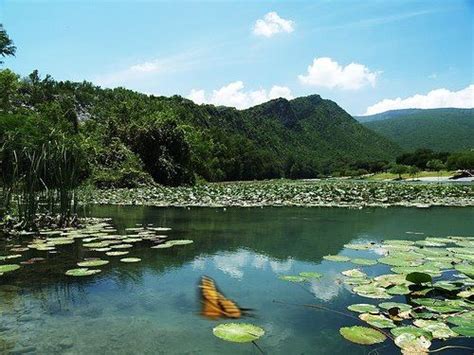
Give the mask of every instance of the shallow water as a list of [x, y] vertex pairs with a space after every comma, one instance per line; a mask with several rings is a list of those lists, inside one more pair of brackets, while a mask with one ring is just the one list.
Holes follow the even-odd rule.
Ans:
[[[324, 261], [322, 256], [332, 254], [377, 258], [378, 254], [344, 249], [343, 244], [357, 241], [391, 239], [420, 239], [430, 236], [462, 235], [474, 237], [474, 208], [448, 208], [414, 209], [401, 208], [356, 210], [323, 208], [203, 209], [187, 209], [103, 206], [94, 208], [89, 212], [96, 217], [111, 217], [116, 228], [123, 234], [126, 227], [133, 227], [139, 222], [174, 228], [168, 234], [170, 238], [193, 239], [194, 244], [166, 249], [150, 249], [150, 244], [144, 243], [134, 247], [129, 256], [142, 257], [142, 262], [135, 264], [123, 264], [116, 258], [102, 268], [102, 273], [85, 279], [69, 278], [63, 275], [65, 270], [72, 268], [77, 260], [88, 254], [76, 246], [63, 246], [60, 254], [50, 255], [47, 263], [33, 265], [0, 280], [0, 353], [30, 352], [40, 354], [155, 354], [160, 353], [193, 354], [260, 353], [253, 344], [234, 344], [225, 342], [213, 336], [212, 328], [226, 320], [213, 321], [201, 317], [197, 283], [202, 275], [213, 277], [226, 296], [237, 301], [240, 305], [254, 310], [252, 316], [240, 320], [262, 326], [267, 334], [257, 342], [266, 354], [366, 354], [377, 346], [367, 347], [349, 343], [338, 334], [341, 326], [361, 325], [360, 321], [326, 311], [315, 310], [289, 304], [320, 304], [332, 309], [346, 312], [346, 306], [355, 303], [379, 303], [380, 301], [360, 297], [350, 292], [340, 281], [341, 271], [354, 268], [355, 264]], [[315, 271], [325, 275], [319, 281], [304, 286], [279, 280], [278, 275], [295, 275], [303, 271]], [[390, 270], [385, 266], [360, 267], [370, 275]], [[379, 354], [400, 353], [387, 339]], [[457, 339], [449, 343], [474, 346], [470, 339]], [[431, 350], [447, 344], [434, 340]], [[402, 296], [396, 296], [391, 301], [403, 300]], [[459, 349], [451, 354], [463, 354]]]

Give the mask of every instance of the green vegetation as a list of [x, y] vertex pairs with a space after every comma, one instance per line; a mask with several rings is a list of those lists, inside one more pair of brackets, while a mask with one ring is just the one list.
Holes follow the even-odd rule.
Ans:
[[451, 108], [443, 109], [417, 109], [390, 111], [376, 115], [356, 117], [356, 118], [368, 128], [400, 145], [404, 150], [409, 151], [422, 148], [428, 148], [437, 151], [446, 151], [451, 152], [472, 149], [474, 148], [474, 143], [472, 138], [474, 135], [474, 109], [459, 109]]
[[[360, 244], [352, 244], [351, 248], [371, 256], [376, 249], [378, 254], [384, 253], [383, 257], [378, 259], [379, 262], [391, 266], [391, 273], [383, 274], [383, 270], [376, 276], [371, 276], [359, 269], [352, 269], [340, 272], [346, 277], [341, 281], [350, 288], [354, 294], [367, 299], [372, 299], [379, 304], [356, 303], [348, 306], [349, 310], [358, 314], [358, 319], [371, 327], [365, 327], [356, 325], [340, 328], [340, 334], [347, 340], [356, 344], [369, 345], [385, 342], [388, 338], [398, 346], [404, 354], [416, 354], [428, 353], [434, 339], [449, 340], [457, 337], [473, 335], [474, 304], [472, 299], [474, 243], [471, 237], [450, 236], [446, 237], [428, 237], [420, 241], [404, 240], [386, 240], [379, 243], [372, 242]], [[349, 262], [350, 258], [342, 254], [323, 258], [331, 262]], [[344, 314], [321, 305], [303, 304], [304, 307]], [[391, 299], [399, 295], [404, 295], [403, 303], [379, 300]], [[459, 349], [471, 349], [459, 345]], [[348, 316], [352, 321], [356, 317]], [[304, 279], [297, 282], [308, 282]], [[450, 345], [454, 349], [458, 346]], [[431, 350], [436, 352], [442, 349]], [[458, 273], [453, 275], [455, 269]]]
[[[364, 168], [369, 170], [394, 158], [399, 151], [397, 146], [363, 127], [332, 101], [322, 99], [317, 95], [291, 100], [279, 99], [242, 111], [231, 108], [195, 104], [189, 100], [176, 96], [170, 98], [150, 96], [121, 88], [113, 89], [102, 89], [89, 83], [58, 82], [47, 76], [42, 80], [36, 71], [23, 80], [7, 69], [0, 72], [2, 88], [0, 109], [5, 120], [41, 121], [56, 132], [66, 132], [76, 137], [88, 159], [90, 174], [89, 180], [97, 187], [134, 187], [152, 182], [168, 185], [193, 184], [197, 178], [212, 181], [246, 180], [285, 177], [296, 178], [309, 178], [336, 173], [342, 175], [346, 170]], [[36, 135], [31, 124], [31, 132], [24, 132], [27, 137]], [[4, 127], [3, 132], [15, 131], [15, 127]], [[46, 137], [51, 132], [43, 132]]]
[[155, 186], [131, 189], [123, 189], [86, 191], [82, 194], [91, 194], [83, 198], [97, 204], [138, 205], [167, 206], [206, 206], [213, 207], [236, 206], [246, 207], [267, 206], [339, 206], [344, 207], [389, 206], [395, 205], [406, 206], [421, 206], [425, 207], [433, 205], [458, 206], [474, 206], [474, 186], [462, 184], [429, 184], [413, 183], [330, 180], [311, 181], [271, 180], [273, 181], [199, 184], [191, 187], [173, 187]]

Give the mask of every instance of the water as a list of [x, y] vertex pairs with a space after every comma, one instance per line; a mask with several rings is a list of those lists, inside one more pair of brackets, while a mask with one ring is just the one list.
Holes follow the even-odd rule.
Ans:
[[[84, 250], [66, 245], [60, 254], [51, 256], [47, 263], [33, 265], [1, 281], [0, 292], [0, 352], [28, 352], [42, 354], [246, 354], [259, 353], [254, 345], [227, 343], [213, 336], [212, 328], [228, 320], [213, 321], [201, 317], [197, 283], [202, 275], [213, 277], [226, 296], [237, 301], [241, 306], [254, 309], [253, 315], [241, 320], [264, 327], [266, 335], [257, 342], [267, 354], [366, 354], [378, 346], [366, 347], [349, 343], [339, 335], [339, 327], [361, 324], [356, 320], [329, 312], [290, 305], [314, 303], [343, 312], [352, 303], [378, 303], [378, 301], [360, 297], [349, 292], [340, 281], [342, 270], [354, 268], [355, 264], [330, 262], [322, 259], [327, 253], [362, 257], [362, 252], [344, 249], [343, 244], [362, 240], [403, 239], [420, 239], [427, 236], [474, 235], [474, 208], [405, 209], [401, 208], [353, 210], [320, 208], [208, 209], [168, 209], [145, 207], [94, 207], [91, 212], [95, 217], [113, 217], [113, 224], [121, 231], [138, 223], [151, 223], [155, 225], [172, 227], [169, 237], [194, 240], [194, 244], [168, 249], [150, 249], [148, 244], [142, 244], [131, 251], [130, 255], [142, 258], [142, 263], [124, 264], [113, 258], [100, 275], [84, 279], [68, 278], [62, 274], [80, 258], [87, 255]], [[279, 280], [277, 275], [295, 275], [302, 271], [316, 271], [324, 275], [320, 281], [304, 286]], [[378, 352], [382, 354], [400, 353], [387, 339]], [[384, 266], [361, 267], [370, 274], [389, 270]], [[474, 345], [470, 339], [459, 339], [449, 344]], [[446, 344], [434, 341], [432, 350]], [[451, 354], [463, 354], [461, 350], [452, 350]], [[426, 234], [406, 234], [407, 230]], [[378, 258], [374, 252], [369, 258]], [[393, 301], [404, 300], [396, 296]]]

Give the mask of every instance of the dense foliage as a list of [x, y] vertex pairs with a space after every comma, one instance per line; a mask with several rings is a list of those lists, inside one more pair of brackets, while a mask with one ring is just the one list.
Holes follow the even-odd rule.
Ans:
[[458, 109], [452, 108], [446, 109], [443, 108], [439, 109], [416, 109], [391, 111], [371, 116], [365, 116], [357, 118], [368, 128], [397, 143], [407, 151], [423, 148], [427, 148], [439, 151], [446, 151], [450, 152], [470, 149], [474, 149], [474, 109]]
[[[7, 69], [0, 71], [0, 111], [3, 117], [1, 135], [15, 133], [18, 128], [7, 124], [11, 121], [23, 120], [23, 137], [47, 137], [52, 131], [76, 139], [87, 159], [90, 180], [98, 187], [133, 187], [154, 181], [166, 185], [193, 184], [198, 178], [210, 181], [245, 180], [286, 177], [295, 178], [312, 178], [323, 175], [342, 174], [348, 171], [372, 171], [375, 167], [392, 159], [399, 151], [397, 146], [360, 125], [334, 102], [322, 99], [316, 95], [291, 100], [279, 99], [242, 111], [231, 108], [200, 105], [178, 96], [168, 98], [142, 94], [121, 88], [103, 89], [86, 82], [55, 81], [49, 75], [42, 79], [36, 70], [23, 80]], [[46, 130], [37, 129], [37, 123]]]
[[450, 153], [446, 152], [435, 152], [429, 149], [419, 149], [412, 152], [402, 154], [396, 158], [396, 163], [400, 165], [415, 167], [421, 170], [433, 170], [438, 171], [443, 169], [456, 170], [460, 169], [470, 170], [474, 170], [474, 150], [468, 150]]

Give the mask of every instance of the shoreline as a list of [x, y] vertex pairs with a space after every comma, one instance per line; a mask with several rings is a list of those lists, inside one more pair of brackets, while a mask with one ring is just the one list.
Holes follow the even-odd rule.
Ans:
[[106, 205], [172, 207], [187, 208], [187, 207], [216, 208], [236, 207], [245, 208], [272, 207], [330, 207], [355, 209], [368, 208], [410, 207], [415, 208], [446, 207], [474, 207], [474, 185], [468, 184], [443, 184], [423, 183], [410, 184], [393, 182], [335, 181], [304, 181], [270, 180], [272, 181], [211, 183], [189, 187], [167, 187], [159, 186], [128, 189], [93, 190], [88, 192], [84, 197], [84, 205]]

